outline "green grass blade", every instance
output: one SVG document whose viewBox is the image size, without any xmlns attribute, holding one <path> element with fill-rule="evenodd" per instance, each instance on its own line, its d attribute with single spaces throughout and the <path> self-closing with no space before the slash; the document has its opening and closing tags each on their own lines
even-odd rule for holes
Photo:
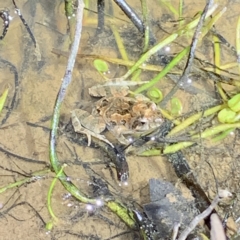
<svg viewBox="0 0 240 240">
<path fill-rule="evenodd" d="M 8 95 L 9 89 L 10 88 L 6 88 L 3 93 L 1 97 L 0 98 L 0 113 L 1 113 L 6 101 Z"/>
</svg>

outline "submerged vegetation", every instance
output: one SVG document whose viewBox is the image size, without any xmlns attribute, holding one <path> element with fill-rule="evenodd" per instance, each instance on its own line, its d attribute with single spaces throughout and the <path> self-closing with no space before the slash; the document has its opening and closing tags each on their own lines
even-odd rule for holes
<svg viewBox="0 0 240 240">
<path fill-rule="evenodd" d="M 204 155 L 203 150 L 209 146 L 214 148 L 216 143 L 224 145 L 228 141 L 228 137 L 235 136 L 234 146 L 238 142 L 240 123 L 240 95 L 239 90 L 240 19 L 238 22 L 236 32 L 236 46 L 231 46 L 222 34 L 216 30 L 217 23 L 224 15 L 230 3 L 225 6 L 220 6 L 212 1 L 207 1 L 206 6 L 197 13 L 185 13 L 185 3 L 180 0 L 178 9 L 167 1 L 151 1 L 159 8 L 165 9 L 169 14 L 167 22 L 174 23 L 170 31 L 160 25 L 165 23 L 154 19 L 155 13 L 151 14 L 151 4 L 146 0 L 141 0 L 141 7 L 132 8 L 127 1 L 97 1 L 97 6 L 90 1 L 79 1 L 67 0 L 63 3 L 68 22 L 68 36 L 63 45 L 70 45 L 69 53 L 64 49 L 51 49 L 55 55 L 68 57 L 66 69 L 56 99 L 51 120 L 49 145 L 50 155 L 50 166 L 46 169 L 28 174 L 22 178 L 0 188 L 2 194 L 8 190 L 43 179 L 51 169 L 55 174 L 49 188 L 46 202 L 50 218 L 45 225 L 47 231 L 52 232 L 58 227 L 59 218 L 54 211 L 56 202 L 52 201 L 53 192 L 58 179 L 65 188 L 68 194 L 85 206 L 87 211 L 115 226 L 113 220 L 100 213 L 107 211 L 120 219 L 131 231 L 131 237 L 141 239 L 172 239 L 184 240 L 192 233 L 194 237 L 201 237 L 201 239 L 234 239 L 239 235 L 239 230 L 232 232 L 227 230 L 226 223 L 233 215 L 231 211 L 216 207 L 221 200 L 227 205 L 240 204 L 233 196 L 238 195 L 238 189 L 233 193 L 229 193 L 234 189 L 222 190 L 227 184 L 220 184 L 215 172 L 215 166 L 206 160 L 211 169 L 213 189 L 210 197 L 208 192 L 196 175 L 188 159 L 197 154 L 201 160 Z M 128 196 L 125 192 L 135 170 L 129 162 L 129 156 L 140 157 L 142 162 L 153 156 L 164 156 L 171 163 L 176 175 L 190 192 L 194 200 L 185 198 L 179 190 L 169 182 L 152 177 L 148 178 L 148 201 L 144 202 Z M 86 186 L 76 183 L 66 170 L 67 166 L 58 155 L 58 140 L 62 135 L 72 144 L 82 145 L 86 149 L 94 148 L 100 151 L 105 164 L 106 156 L 114 166 L 116 174 L 110 169 L 111 178 L 106 179 L 91 168 L 93 164 L 84 163 L 84 153 L 80 158 L 79 162 L 88 178 Z M 100 79 L 87 90 L 92 99 L 90 111 L 83 103 L 80 108 L 70 109 L 71 117 L 68 123 L 61 123 L 62 110 L 64 102 L 70 93 L 69 89 L 74 79 L 74 72 L 75 61 L 84 62 L 80 64 L 80 74 L 85 66 L 89 67 L 89 59 L 92 64 L 94 74 Z M 101 48 L 107 48 L 114 42 L 115 58 L 107 54 L 85 54 L 83 48 L 79 54 L 79 44 L 82 48 L 81 37 L 87 27 L 97 26 L 93 39 L 92 46 L 101 42 Z M 212 52 L 214 56 L 211 62 L 204 46 L 204 40 L 213 42 Z M 228 65 L 222 65 L 223 50 L 236 60 Z M 32 41 L 36 45 L 35 38 L 19 10 L 19 16 L 26 27 Z M 8 95 L 8 87 L 0 98 L 1 112 Z M 120 28 L 123 22 L 137 27 L 128 34 L 129 29 Z M 94 237 L 81 232 L 76 236 L 92 239 L 101 239 L 98 234 Z M 203 220 L 210 231 L 207 231 L 197 224 Z M 9 22 L 3 29 L 2 40 L 7 35 Z M 117 231 L 116 235 L 112 234 L 109 239 L 113 239 L 125 234 Z M 2 11 L 0 17 L 4 20 L 8 15 L 7 11 Z M 129 46 L 130 42 L 137 46 L 136 54 L 133 47 Z M 234 216 L 236 222 L 232 225 L 237 226 L 237 209 Z M 115 14 L 116 8 L 125 16 Z M 190 103 L 192 97 L 201 97 Z M 200 105 L 205 98 L 208 104 Z M 159 38 L 159 29 L 163 30 Z M 113 74 L 112 69 L 119 69 Z M 214 159 L 214 153 L 209 157 Z M 14 1 L 14 7 L 18 9 Z M 97 11 L 91 10 L 96 7 Z"/>
</svg>

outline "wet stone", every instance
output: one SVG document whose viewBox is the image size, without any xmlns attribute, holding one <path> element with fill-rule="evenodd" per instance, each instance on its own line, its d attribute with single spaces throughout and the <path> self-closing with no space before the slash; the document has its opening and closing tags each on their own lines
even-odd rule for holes
<svg viewBox="0 0 240 240">
<path fill-rule="evenodd" d="M 156 225 L 157 230 L 160 234 L 161 239 L 166 239 L 170 237 L 172 233 L 173 228 L 175 223 L 180 223 L 181 225 L 180 229 L 184 229 L 197 214 L 198 210 L 194 206 L 194 201 L 191 201 L 183 197 L 180 191 L 174 187 L 171 183 L 163 180 L 157 179 L 150 179 L 149 183 L 150 191 L 150 196 L 151 202 L 144 205 L 144 211 L 149 219 Z"/>
</svg>

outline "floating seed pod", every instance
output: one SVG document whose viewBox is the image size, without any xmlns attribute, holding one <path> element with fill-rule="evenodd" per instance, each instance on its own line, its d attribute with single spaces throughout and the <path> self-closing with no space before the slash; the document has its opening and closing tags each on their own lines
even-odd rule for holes
<svg viewBox="0 0 240 240">
<path fill-rule="evenodd" d="M 228 108 L 224 108 L 226 109 L 222 109 L 218 114 L 218 118 L 219 122 L 224 123 L 231 123 L 235 122 L 236 112 L 235 112 Z"/>
<path fill-rule="evenodd" d="M 162 94 L 161 90 L 157 89 L 159 88 L 154 87 L 152 88 L 147 91 L 147 95 L 149 99 L 155 103 L 157 103 L 161 102 L 163 98 L 163 94 Z"/>
<path fill-rule="evenodd" d="M 234 96 L 227 102 L 229 103 L 227 103 L 229 108 L 233 111 L 235 112 L 239 112 L 240 110 L 240 94 L 238 94 Z"/>
<path fill-rule="evenodd" d="M 175 97 L 171 99 L 171 115 L 174 116 L 179 116 L 182 112 L 182 104 L 180 100 L 177 98 Z"/>
<path fill-rule="evenodd" d="M 221 110 L 218 114 L 218 121 L 221 123 L 232 123 L 236 121 L 237 120 L 236 118 L 237 114 L 229 108 L 225 108 Z"/>
<path fill-rule="evenodd" d="M 107 72 L 109 68 L 108 69 L 108 64 L 104 61 L 99 59 L 95 59 L 93 63 L 94 66 L 98 72 L 103 73 Z"/>
</svg>

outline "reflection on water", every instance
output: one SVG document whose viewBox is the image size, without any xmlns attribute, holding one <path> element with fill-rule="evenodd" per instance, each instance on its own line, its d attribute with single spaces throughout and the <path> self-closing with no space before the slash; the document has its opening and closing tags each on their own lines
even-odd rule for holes
<svg viewBox="0 0 240 240">
<path fill-rule="evenodd" d="M 5 38 L 0 43 L 0 94 L 8 86 L 10 90 L 7 102 L 1 117 L 2 122 L 0 139 L 1 170 L 0 187 L 9 184 L 49 165 L 49 155 L 48 151 L 50 122 L 57 93 L 63 77 L 67 61 L 66 57 L 52 53 L 52 48 L 68 52 L 71 40 L 68 22 L 65 16 L 63 2 L 47 0 L 39 1 L 25 0 L 17 3 L 37 42 L 36 48 L 21 20 L 14 12 L 12 1 L 8 0 L 0 3 L 0 9 L 8 8 L 13 18 Z M 60 220 L 51 233 L 47 236 L 44 224 L 50 220 L 46 205 L 48 188 L 55 174 L 49 174 L 45 178 L 19 188 L 6 190 L 0 196 L 0 201 L 3 205 L 1 221 L 5 228 L 0 230 L 5 239 L 46 239 L 53 237 L 60 239 L 95 239 L 106 239 L 119 234 L 115 239 L 135 239 L 139 237 L 137 233 L 124 233 L 130 230 L 112 213 L 105 209 L 94 209 L 94 214 L 85 208 L 87 207 L 71 198 L 63 198 L 66 192 L 60 184 L 55 187 L 52 201 L 55 214 Z M 120 188 L 104 162 L 107 157 L 98 149 L 93 149 L 86 146 L 87 138 L 83 136 L 80 140 L 85 146 L 81 146 L 67 139 L 67 134 L 61 134 L 62 126 L 69 122 L 71 110 L 81 107 L 90 111 L 95 101 L 88 93 L 88 87 L 105 82 L 101 75 L 93 68 L 92 59 L 79 57 L 76 63 L 72 82 L 68 90 L 61 114 L 60 136 L 58 142 L 58 154 L 60 161 L 67 163 L 66 172 L 74 183 L 82 188 L 84 192 L 90 194 L 91 190 L 89 175 L 105 178 L 109 185 L 110 191 L 119 196 L 120 200 L 133 206 L 133 202 L 144 204 L 149 202 L 148 183 L 150 178 L 160 178 L 173 183 L 179 181 L 170 163 L 163 157 L 138 157 L 131 155 L 127 156 L 130 172 L 130 178 L 128 187 Z M 108 14 L 103 33 L 96 35 L 97 17 L 95 12 L 97 8 L 92 2 L 85 12 L 83 33 L 80 49 L 81 54 L 103 55 L 109 57 L 123 59 L 116 44 L 112 24 L 114 24 L 123 41 L 129 60 L 136 61 L 142 53 L 144 42 L 142 36 L 118 7 L 106 1 L 106 10 Z M 238 186 L 239 166 L 236 160 L 238 155 L 238 134 L 216 144 L 204 142 L 184 151 L 202 187 L 211 198 L 215 195 L 215 177 L 221 187 L 237 193 Z M 184 114 L 218 104 L 211 76 L 202 71 L 202 63 L 195 61 L 194 71 L 190 75 L 191 82 L 177 91 L 176 95 L 182 103 Z M 177 29 L 179 25 L 178 18 L 171 7 L 161 4 L 159 0 L 148 0 L 151 31 L 157 43 Z M 234 47 L 239 4 L 233 1 L 228 4 L 227 12 L 216 24 L 216 30 Z M 184 36 L 151 58 L 147 64 L 164 66 L 185 46 L 191 42 L 189 36 Z M 172 71 L 170 76 L 164 79 L 157 85 L 165 96 L 174 85 L 185 66 L 184 60 Z M 198 58 L 213 62 L 212 34 L 208 34 L 199 46 L 196 54 Z M 188 22 L 199 11 L 203 9 L 205 1 L 194 2 L 189 1 L 184 4 L 183 18 Z M 119 77 L 125 74 L 129 67 L 119 64 L 109 63 L 109 71 L 105 76 L 109 78 Z M 225 44 L 221 44 L 221 65 L 237 60 L 234 55 Z M 144 71 L 135 79 L 148 81 L 157 75 L 156 71 Z M 196 129 L 190 129 L 197 131 L 212 125 L 215 119 L 202 119 Z M 134 8 L 136 13 L 141 17 L 141 7 L 139 1 L 128 1 Z M 178 184 L 178 188 L 183 191 L 187 198 L 191 198 L 189 190 L 182 184 Z M 234 213 L 236 219 L 239 215 L 239 204 L 237 201 Z M 231 92 L 234 88 L 224 84 L 224 90 Z M 171 1 L 174 9 L 178 9 L 178 2 Z M 231 69 L 231 72 L 238 73 L 237 69 Z M 220 7 L 227 4 L 222 0 Z M 20 204 L 11 209 L 12 204 Z M 215 175 L 206 160 L 211 164 Z M 165 106 L 170 111 L 170 105 Z M 20 155 L 22 159 L 13 155 Z M 80 165 L 85 162 L 84 168 Z M 42 219 L 36 213 L 41 215 Z"/>
</svg>

